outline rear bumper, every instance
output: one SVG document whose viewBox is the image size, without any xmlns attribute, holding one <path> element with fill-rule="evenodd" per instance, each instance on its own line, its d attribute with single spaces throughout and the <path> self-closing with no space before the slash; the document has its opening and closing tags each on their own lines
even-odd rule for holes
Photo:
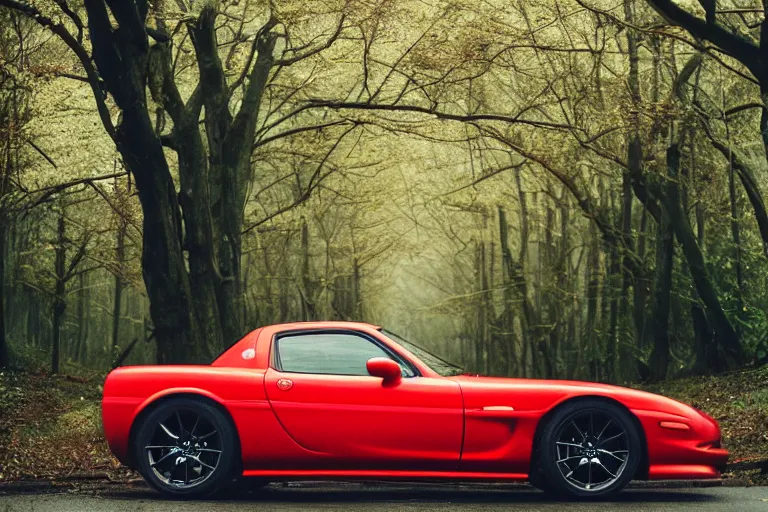
<svg viewBox="0 0 768 512">
<path fill-rule="evenodd" d="M 102 401 L 102 420 L 105 438 L 113 455 L 124 465 L 130 466 L 129 447 L 130 439 L 130 429 L 137 409 L 140 404 L 140 399 L 120 397 L 105 397 Z"/>
</svg>

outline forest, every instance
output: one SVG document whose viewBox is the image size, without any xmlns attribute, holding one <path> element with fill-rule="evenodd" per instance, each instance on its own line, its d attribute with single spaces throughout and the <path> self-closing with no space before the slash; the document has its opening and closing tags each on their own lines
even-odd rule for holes
<svg viewBox="0 0 768 512">
<path fill-rule="evenodd" d="M 121 364 L 207 362 L 250 330 L 270 323 L 320 319 L 358 320 L 382 325 L 470 371 L 505 376 L 584 379 L 608 382 L 656 382 L 680 376 L 709 374 L 768 362 L 768 44 L 767 3 L 754 0 L 244 0 L 0 0 L 0 367 L 20 367 L 32 359 L 54 374 L 75 366 L 104 371 Z"/>
</svg>

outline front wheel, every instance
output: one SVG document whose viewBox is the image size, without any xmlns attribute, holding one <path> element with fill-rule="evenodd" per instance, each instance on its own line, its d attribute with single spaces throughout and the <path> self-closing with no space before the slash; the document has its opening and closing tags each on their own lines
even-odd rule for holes
<svg viewBox="0 0 768 512">
<path fill-rule="evenodd" d="M 234 428 L 229 420 L 221 411 L 205 402 L 189 398 L 175 398 L 162 403 L 143 420 L 136 437 L 135 456 L 140 472 L 150 486 L 167 495 L 193 497 L 209 495 L 231 482 L 238 455 Z"/>
<path fill-rule="evenodd" d="M 643 449 L 639 432 L 630 414 L 619 406 L 597 400 L 585 400 L 567 404 L 557 410 L 544 427 L 541 437 L 538 465 L 545 488 L 562 495 L 577 497 L 594 497 L 615 494 L 622 490 L 632 479 L 642 457 Z"/>
</svg>

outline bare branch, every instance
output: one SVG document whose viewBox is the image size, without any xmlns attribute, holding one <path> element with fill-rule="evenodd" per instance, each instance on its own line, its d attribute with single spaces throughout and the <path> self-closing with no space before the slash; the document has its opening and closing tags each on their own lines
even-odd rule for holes
<svg viewBox="0 0 768 512">
<path fill-rule="evenodd" d="M 768 215 L 760 188 L 754 172 L 751 167 L 741 155 L 730 146 L 722 142 L 715 137 L 707 126 L 705 126 L 705 130 L 712 144 L 726 159 L 739 177 L 749 200 L 753 208 L 758 227 L 763 243 L 763 253 L 768 258 Z M 703 121 L 702 126 L 707 124 Z"/>
<path fill-rule="evenodd" d="M 482 182 L 511 169 L 517 169 L 523 166 L 526 162 L 526 159 L 518 163 L 502 166 L 484 173 L 482 176 L 473 180 L 469 183 L 435 197 L 433 198 L 442 198 L 459 192 L 469 188 L 474 187 Z"/>
<path fill-rule="evenodd" d="M 126 220 L 127 224 L 131 226 L 140 234 L 142 233 L 142 228 L 126 215 L 108 196 L 101 187 L 96 182 L 92 181 L 87 184 L 108 204 L 108 205 L 116 214 Z M 131 239 L 132 242 L 138 246 L 142 245 L 141 244 L 140 240 L 136 239 L 130 232 L 126 231 L 126 236 Z"/>
<path fill-rule="evenodd" d="M 478 126 L 477 128 L 502 143 L 521 156 L 536 163 L 560 182 L 575 200 L 581 209 L 584 216 L 592 220 L 598 228 L 603 238 L 608 244 L 627 250 L 628 256 L 625 262 L 630 272 L 635 275 L 640 275 L 642 266 L 636 255 L 628 250 L 630 246 L 622 233 L 614 227 L 607 217 L 605 212 L 585 193 L 579 188 L 573 178 L 553 165 L 546 157 L 522 147 L 495 130 Z"/>
<path fill-rule="evenodd" d="M 761 109 L 765 110 L 767 108 L 764 104 L 760 103 L 749 103 L 747 104 L 741 105 L 727 110 L 723 113 L 727 116 L 730 116 L 747 110 L 754 109 Z"/>
<path fill-rule="evenodd" d="M 301 133 L 309 131 L 320 131 L 325 128 L 347 124 L 352 121 L 342 120 L 340 121 L 335 121 L 314 125 L 304 126 L 285 131 L 257 141 L 253 146 L 254 149 L 265 145 L 277 140 L 295 135 Z"/>
<path fill-rule="evenodd" d="M 49 155 L 48 155 L 39 147 L 31 140 L 27 140 L 27 143 L 36 151 L 49 163 L 56 169 L 58 169 L 58 166 L 56 164 Z"/>
<path fill-rule="evenodd" d="M 662 30 L 658 27 L 646 28 L 631 24 L 625 20 L 617 17 L 609 11 L 585 4 L 583 0 L 575 0 L 586 9 L 599 15 L 608 18 L 614 23 L 622 27 L 644 34 L 652 34 L 676 40 L 688 45 L 695 50 L 706 53 L 711 58 L 715 60 L 720 65 L 744 79 L 753 83 L 758 84 L 759 82 L 753 77 L 725 61 L 718 53 L 722 53 L 729 55 L 731 53 L 722 48 L 704 45 L 701 40 L 692 41 L 681 35 Z"/>
<path fill-rule="evenodd" d="M 86 178 L 81 178 L 55 185 L 31 191 L 25 194 L 25 198 L 34 194 L 41 193 L 43 194 L 31 203 L 23 207 L 28 210 L 40 204 L 53 195 L 62 191 L 79 185 L 88 184 L 94 182 L 126 176 L 129 173 L 126 171 Z"/>
<path fill-rule="evenodd" d="M 88 83 L 89 81 L 88 77 L 73 74 L 69 73 L 57 72 L 53 72 L 52 75 L 53 76 L 61 78 L 65 78 L 82 82 Z"/>
<path fill-rule="evenodd" d="M 74 272 L 77 266 L 85 255 L 87 246 L 90 240 L 90 234 L 86 232 L 86 233 L 78 247 L 76 253 L 74 254 L 64 275 L 62 278 L 65 283 L 75 276 Z"/>
<path fill-rule="evenodd" d="M 76 55 L 85 71 L 94 96 L 101 121 L 110 137 L 116 141 L 116 131 L 108 108 L 105 101 L 106 97 L 102 87 L 101 81 L 88 53 L 73 35 L 60 23 L 56 22 L 45 16 L 36 8 L 28 4 L 13 0 L 0 0 L 0 5 L 21 12 L 43 27 L 57 35 Z"/>
<path fill-rule="evenodd" d="M 757 57 L 759 50 L 758 46 L 744 36 L 729 30 L 715 23 L 713 19 L 706 21 L 700 19 L 679 6 L 672 0 L 648 0 L 649 4 L 661 15 L 672 23 L 685 29 L 695 37 L 706 40 L 716 45 L 748 67 L 755 75 L 759 76 L 758 61 Z"/>
<path fill-rule="evenodd" d="M 345 109 L 356 110 L 365 110 L 399 112 L 412 112 L 430 115 L 438 119 L 463 122 L 496 121 L 512 124 L 523 124 L 547 129 L 570 130 L 574 128 L 572 125 L 542 121 L 537 121 L 511 116 L 492 114 L 472 114 L 468 115 L 452 114 L 425 107 L 410 105 L 375 104 L 360 102 L 339 102 L 320 100 L 310 100 L 309 107 L 326 108 L 337 110 Z"/>
<path fill-rule="evenodd" d="M 318 164 L 306 187 L 300 193 L 292 203 L 280 208 L 262 219 L 242 230 L 241 234 L 246 234 L 272 219 L 281 215 L 293 209 L 307 201 L 311 196 L 312 192 L 333 172 L 332 170 L 322 175 L 322 171 L 328 160 L 338 147 L 344 138 L 354 130 L 358 126 L 355 124 L 348 129 L 343 133 L 339 137 L 329 150 L 326 153 Z"/>
<path fill-rule="evenodd" d="M 333 44 L 340 36 L 344 28 L 343 22 L 344 23 L 346 17 L 343 13 L 339 20 L 336 30 L 323 44 L 318 46 L 303 53 L 295 55 L 289 58 L 284 58 L 276 61 L 276 64 L 282 66 L 289 66 L 297 62 L 317 54 L 333 45 Z"/>
<path fill-rule="evenodd" d="M 77 39 L 78 43 L 82 43 L 84 29 L 84 25 L 81 18 L 76 13 L 72 11 L 68 4 L 66 0 L 54 0 L 61 10 L 72 20 L 76 27 L 78 32 L 77 35 Z"/>
</svg>

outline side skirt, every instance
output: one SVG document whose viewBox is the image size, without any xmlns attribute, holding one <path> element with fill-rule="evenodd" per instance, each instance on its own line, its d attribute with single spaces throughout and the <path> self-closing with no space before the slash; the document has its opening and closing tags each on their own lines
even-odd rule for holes
<svg viewBox="0 0 768 512">
<path fill-rule="evenodd" d="M 528 481 L 528 475 L 523 473 L 462 472 L 452 471 L 419 471 L 397 470 L 247 470 L 243 472 L 243 477 L 258 477 L 274 479 L 299 480 L 304 479 L 367 479 L 390 480 L 441 480 L 445 479 L 454 480 L 489 481 Z"/>
</svg>

